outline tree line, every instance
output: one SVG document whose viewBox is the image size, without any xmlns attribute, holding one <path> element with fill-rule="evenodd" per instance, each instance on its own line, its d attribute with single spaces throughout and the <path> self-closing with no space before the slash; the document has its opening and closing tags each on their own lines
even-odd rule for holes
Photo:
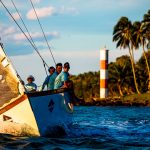
<svg viewBox="0 0 150 150">
<path fill-rule="evenodd" d="M 116 46 L 124 49 L 127 48 L 129 52 L 130 59 L 132 70 L 133 75 L 134 83 L 136 90 L 136 91 L 139 95 L 141 93 L 137 82 L 137 76 L 135 70 L 134 51 L 135 50 L 140 49 L 138 48 L 142 47 L 144 59 L 145 59 L 147 71 L 149 76 L 149 84 L 148 88 L 150 89 L 150 70 L 148 62 L 148 60 L 145 49 L 146 49 L 150 48 L 150 9 L 145 15 L 144 13 L 143 19 L 142 21 L 138 21 L 132 22 L 126 17 L 121 17 L 117 23 L 114 27 L 113 34 L 113 41 L 117 43 Z"/>
<path fill-rule="evenodd" d="M 111 62 L 108 66 L 108 75 L 109 73 L 108 85 L 109 95 L 112 96 L 118 95 L 122 96 L 128 94 L 138 93 L 139 94 L 145 92 L 150 91 L 150 68 L 149 70 L 150 62 L 150 9 L 145 15 L 144 13 L 143 19 L 142 21 L 138 21 L 132 22 L 126 17 L 121 17 L 118 21 L 114 27 L 113 34 L 113 41 L 116 42 L 116 47 L 120 47 L 122 49 L 128 49 L 129 53 L 129 56 L 127 55 L 122 56 L 117 58 L 115 62 Z M 76 76 L 72 76 L 71 79 L 73 80 L 74 84 L 75 93 L 79 98 L 88 99 L 94 97 L 99 97 L 100 73 L 99 71 L 95 72 L 91 72 L 80 74 Z M 142 48 L 143 52 L 143 53 L 140 59 L 136 62 L 135 63 L 134 56 L 134 51 L 140 49 L 140 47 Z"/>
<path fill-rule="evenodd" d="M 123 96 L 132 94 L 137 93 L 136 88 L 134 82 L 133 72 L 130 59 L 130 56 L 126 55 L 122 55 L 124 56 L 117 57 L 115 62 L 110 62 L 108 65 L 108 85 L 109 95 L 110 97 L 117 96 Z M 92 71 L 85 73 L 84 73 L 77 75 L 73 75 L 71 78 L 74 84 L 74 90 L 77 97 L 87 100 L 88 99 L 95 98 L 99 98 L 100 88 L 100 71 L 90 72 Z M 140 93 L 144 93 L 149 91 L 149 75 L 147 70 L 146 63 L 144 56 L 143 54 L 139 59 L 134 65 L 135 72 L 136 76 L 136 82 L 137 82 Z M 146 54 L 148 61 L 149 67 L 150 65 L 150 51 L 149 49 L 146 53 Z"/>
</svg>

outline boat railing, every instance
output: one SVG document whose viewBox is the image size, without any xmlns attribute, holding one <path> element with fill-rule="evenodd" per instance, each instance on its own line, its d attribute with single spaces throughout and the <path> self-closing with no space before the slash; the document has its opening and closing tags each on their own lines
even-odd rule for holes
<svg viewBox="0 0 150 150">
<path fill-rule="evenodd" d="M 51 90 L 43 91 L 39 91 L 29 92 L 25 92 L 25 93 L 28 97 L 32 97 L 43 96 L 55 94 L 67 92 L 71 90 L 72 89 L 65 88 L 61 88 L 59 89 Z"/>
</svg>

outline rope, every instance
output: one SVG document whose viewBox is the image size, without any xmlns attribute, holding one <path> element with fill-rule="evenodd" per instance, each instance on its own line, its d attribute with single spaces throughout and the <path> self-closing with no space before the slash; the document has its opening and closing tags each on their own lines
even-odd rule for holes
<svg viewBox="0 0 150 150">
<path fill-rule="evenodd" d="M 50 47 L 47 39 L 44 31 L 41 23 L 38 16 L 34 6 L 32 0 L 30 0 L 30 2 L 31 4 L 37 19 L 43 34 L 43 35 L 48 47 L 52 57 L 55 64 L 56 66 L 56 62 L 51 49 Z"/>
<path fill-rule="evenodd" d="M 22 22 L 31 40 L 35 48 L 37 49 L 37 48 L 30 33 L 28 29 L 21 16 L 13 0 L 11 0 L 12 3 L 14 7 Z M 46 67 L 47 66 L 48 68 L 48 66 L 45 62 L 45 60 L 44 62 L 42 58 L 44 69 L 45 67 L 46 76 L 47 74 Z M 39 50 L 38 53 L 39 55 Z M 45 65 L 46 65 L 46 66 L 45 66 Z"/>
<path fill-rule="evenodd" d="M 1 3 L 11 17 L 19 28 L 24 35 L 31 45 L 35 50 L 43 62 L 45 64 L 46 64 L 47 67 L 49 67 L 42 57 L 39 52 L 35 46 L 25 33 L 17 22 L 12 15 L 8 9 L 2 1 L 3 0 L 0 0 Z"/>
<path fill-rule="evenodd" d="M 11 0 L 12 3 L 15 9 L 21 20 L 30 38 L 35 47 L 36 47 L 35 42 L 34 44 L 33 38 L 32 38 L 30 33 L 22 18 L 14 2 L 12 1 L 14 0 Z"/>
</svg>

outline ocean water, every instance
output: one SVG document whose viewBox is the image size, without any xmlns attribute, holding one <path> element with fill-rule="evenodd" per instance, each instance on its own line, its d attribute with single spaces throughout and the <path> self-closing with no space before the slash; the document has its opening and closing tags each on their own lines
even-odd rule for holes
<svg viewBox="0 0 150 150">
<path fill-rule="evenodd" d="M 91 107 L 80 107 L 82 106 L 74 108 L 73 120 L 73 124 L 69 126 L 64 127 L 65 134 L 59 137 L 58 133 L 53 137 L 28 137 L 26 136 L 22 137 L 18 137 L 5 134 L 0 134 L 0 150 L 11 149 L 21 149 L 26 150 L 30 149 L 41 150 L 67 150 L 65 149 L 72 150 L 83 150 L 100 149 L 113 150 L 111 149 L 117 150 L 124 149 L 146 150 L 150 149 L 150 107 L 95 107 L 97 106 Z"/>
</svg>

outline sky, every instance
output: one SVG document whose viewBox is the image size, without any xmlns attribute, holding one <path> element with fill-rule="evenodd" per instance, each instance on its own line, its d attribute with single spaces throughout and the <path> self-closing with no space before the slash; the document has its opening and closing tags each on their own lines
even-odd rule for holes
<svg viewBox="0 0 150 150">
<path fill-rule="evenodd" d="M 128 50 L 122 50 L 116 48 L 116 43 L 112 42 L 112 38 L 113 28 L 119 19 L 123 16 L 128 17 L 132 22 L 136 21 L 140 21 L 143 19 L 143 15 L 149 11 L 150 7 L 150 0 L 32 0 L 42 26 L 53 54 L 56 62 L 61 62 L 62 63 L 69 62 L 71 66 L 70 73 L 75 75 L 86 72 L 99 70 L 99 51 L 105 47 L 109 50 L 109 62 L 114 61 L 118 57 L 122 55 L 128 54 Z M 4 45 L 5 50 L 7 54 L 11 60 L 15 68 L 23 80 L 25 81 L 27 76 L 31 74 L 35 77 L 37 83 L 41 85 L 46 76 L 44 69 L 43 64 L 40 58 L 36 52 L 6 11 L 4 7 L 0 3 L 0 33 L 1 41 Z M 42 32 L 38 23 L 32 7 L 30 1 L 31 0 L 22 1 L 24 0 L 13 0 L 33 39 L 40 53 L 49 66 L 55 66 L 49 50 L 43 37 Z M 21 22 L 20 16 L 16 13 L 15 9 L 12 4 L 11 0 L 1 0 L 6 5 L 8 9 L 26 34 L 26 32 Z M 137 59 L 141 56 L 142 52 L 141 50 L 137 50 L 135 54 L 135 58 Z"/>
</svg>

